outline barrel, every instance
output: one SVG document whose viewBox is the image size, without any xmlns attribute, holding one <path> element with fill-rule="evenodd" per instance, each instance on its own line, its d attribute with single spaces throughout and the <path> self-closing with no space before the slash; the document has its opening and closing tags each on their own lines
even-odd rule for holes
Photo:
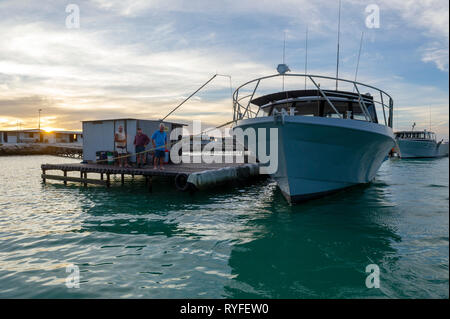
<svg viewBox="0 0 450 319">
<path fill-rule="evenodd" d="M 164 163 L 167 164 L 169 163 L 169 150 L 167 149 L 165 150 Z"/>
<path fill-rule="evenodd" d="M 107 163 L 110 165 L 114 164 L 114 153 L 112 152 L 107 152 Z"/>
</svg>

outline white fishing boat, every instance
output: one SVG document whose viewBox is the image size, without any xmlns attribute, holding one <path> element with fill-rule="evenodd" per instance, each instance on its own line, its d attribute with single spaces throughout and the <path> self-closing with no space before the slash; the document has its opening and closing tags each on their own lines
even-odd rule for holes
<svg viewBox="0 0 450 319">
<path fill-rule="evenodd" d="M 271 174 L 288 201 L 295 202 L 318 197 L 355 185 L 369 182 L 373 179 L 389 152 L 396 145 L 392 129 L 393 117 L 393 99 L 385 92 L 375 87 L 354 81 L 324 76 L 301 74 L 286 74 L 287 66 L 279 70 L 280 74 L 258 78 L 248 82 L 237 88 L 233 96 L 235 129 L 253 128 L 258 135 L 258 128 L 266 129 L 267 145 L 270 141 L 269 128 L 278 128 L 278 167 L 275 173 Z M 281 91 L 276 91 L 273 86 L 263 88 L 265 81 L 282 80 L 283 86 Z M 294 81 L 293 90 L 285 90 L 285 80 Z"/>
<path fill-rule="evenodd" d="M 435 133 L 430 131 L 425 130 L 421 131 L 416 131 L 413 130 L 409 131 L 400 131 L 395 133 L 395 137 L 398 145 L 399 150 L 399 154 L 401 158 L 432 158 L 439 157 L 448 156 L 448 143 L 443 143 L 443 141 L 437 142 Z"/>
</svg>

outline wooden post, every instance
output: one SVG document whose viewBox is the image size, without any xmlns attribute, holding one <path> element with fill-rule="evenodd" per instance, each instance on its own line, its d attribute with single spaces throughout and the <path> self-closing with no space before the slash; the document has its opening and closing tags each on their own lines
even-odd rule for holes
<svg viewBox="0 0 450 319">
<path fill-rule="evenodd" d="M 80 171 L 80 179 L 83 179 L 83 173 L 84 172 Z"/>
<path fill-rule="evenodd" d="M 149 176 L 148 181 L 148 189 L 151 194 L 152 192 L 152 176 Z"/>
<path fill-rule="evenodd" d="M 121 185 L 124 185 L 124 175 L 122 172 L 121 177 Z"/>
<path fill-rule="evenodd" d="M 87 172 L 85 172 L 84 175 L 84 179 L 87 179 Z M 85 180 L 84 185 L 86 187 L 87 187 L 87 183 Z"/>
<path fill-rule="evenodd" d="M 103 180 L 104 178 L 103 173 L 100 174 L 100 179 Z"/>
<path fill-rule="evenodd" d="M 67 177 L 67 170 L 64 170 L 63 173 L 64 177 Z M 64 180 L 64 185 L 67 185 L 67 180 Z"/>
<path fill-rule="evenodd" d="M 110 187 L 110 174 L 109 173 L 105 174 L 107 175 L 106 184 L 107 187 Z"/>
<path fill-rule="evenodd" d="M 47 174 L 46 173 L 46 171 L 44 168 L 42 171 L 43 175 Z M 46 181 L 45 177 L 43 177 L 43 178 L 43 182 L 45 185 Z"/>
</svg>

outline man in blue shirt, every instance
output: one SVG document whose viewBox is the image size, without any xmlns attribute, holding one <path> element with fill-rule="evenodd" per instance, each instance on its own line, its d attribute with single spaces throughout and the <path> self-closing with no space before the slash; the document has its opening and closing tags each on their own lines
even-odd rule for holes
<svg viewBox="0 0 450 319">
<path fill-rule="evenodd" d="M 157 161 L 159 158 L 159 165 L 161 170 L 164 170 L 163 166 L 165 153 L 165 149 L 167 148 L 167 135 L 165 131 L 165 128 L 163 123 L 161 123 L 158 130 L 154 132 L 151 138 L 152 140 L 153 146 L 155 150 L 154 163 L 154 169 L 157 169 Z"/>
</svg>

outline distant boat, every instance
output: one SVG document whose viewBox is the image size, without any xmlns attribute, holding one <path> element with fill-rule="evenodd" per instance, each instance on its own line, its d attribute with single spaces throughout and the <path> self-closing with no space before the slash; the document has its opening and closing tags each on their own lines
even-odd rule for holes
<svg viewBox="0 0 450 319">
<path fill-rule="evenodd" d="M 387 93 L 372 86 L 349 80 L 333 77 L 299 74 L 287 74 L 283 73 L 259 78 L 248 82 L 236 89 L 233 96 L 235 129 L 254 128 L 257 133 L 259 128 L 267 129 L 266 138 L 269 143 L 269 128 L 278 128 L 278 169 L 272 176 L 288 201 L 295 202 L 319 197 L 350 186 L 370 182 L 395 144 L 394 134 L 392 130 L 393 116 L 393 100 Z M 256 97 L 258 88 L 262 86 L 263 82 L 277 77 L 285 77 L 290 80 L 301 79 L 301 84 L 305 79 L 312 83 L 314 89 L 306 89 L 275 92 Z M 334 89 L 338 82 L 342 86 L 350 87 L 350 91 Z M 333 89 L 325 89 L 325 85 L 318 81 L 332 85 Z M 359 94 L 362 89 L 374 94 Z"/>
<path fill-rule="evenodd" d="M 410 131 L 400 131 L 395 133 L 395 136 L 400 153 L 400 158 L 433 158 L 447 156 L 449 155 L 449 150 L 448 143 L 444 143 L 443 141 L 437 142 L 435 133 L 430 131 L 425 130 L 421 131 L 416 131 L 412 130 Z"/>
</svg>

